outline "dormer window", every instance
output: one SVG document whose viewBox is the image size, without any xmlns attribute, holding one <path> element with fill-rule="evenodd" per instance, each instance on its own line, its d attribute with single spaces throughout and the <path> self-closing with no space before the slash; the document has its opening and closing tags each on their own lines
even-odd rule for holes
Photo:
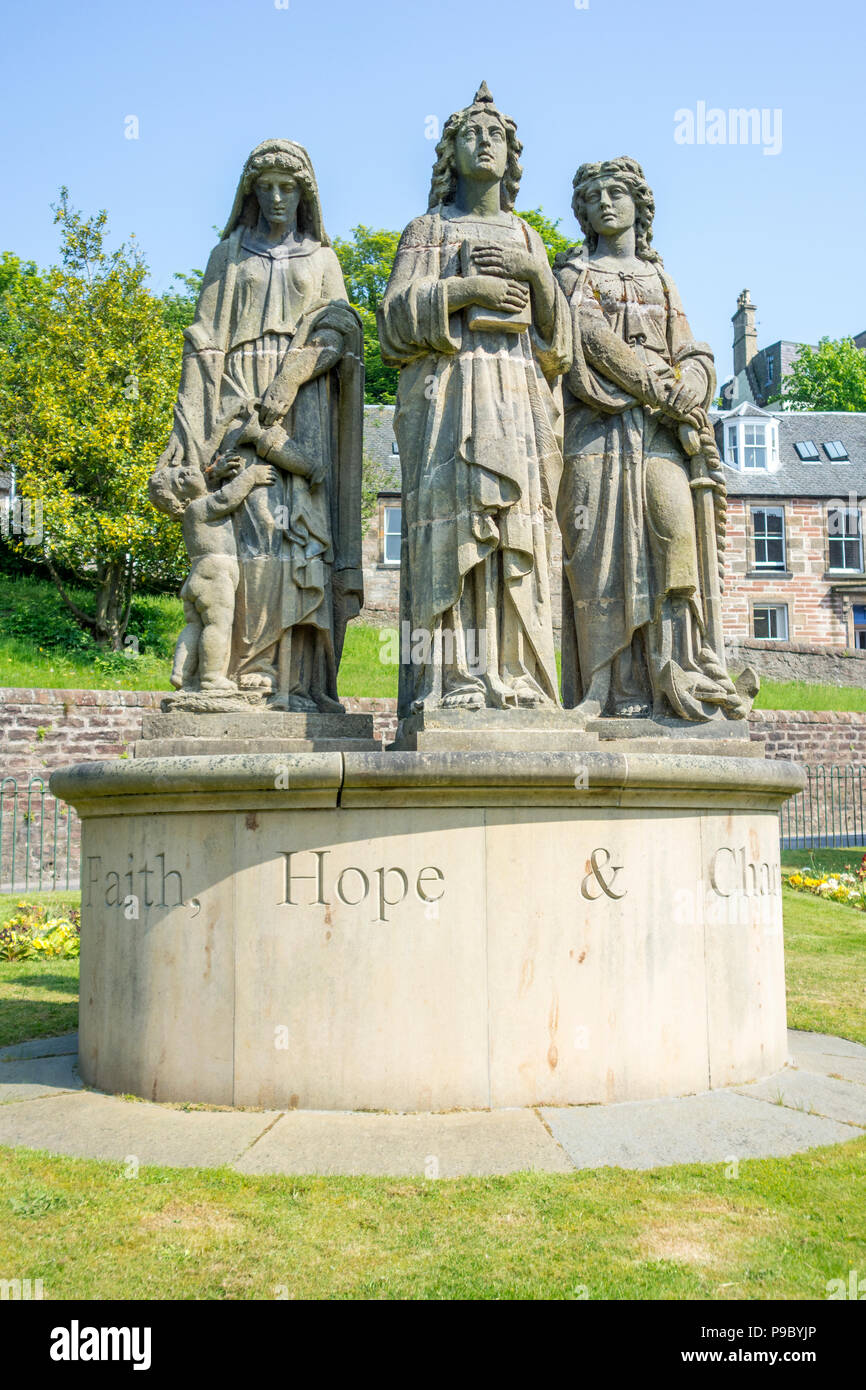
<svg viewBox="0 0 866 1390">
<path fill-rule="evenodd" d="M 740 416 L 739 411 L 725 421 L 724 432 L 724 443 L 725 461 L 729 466 L 745 471 L 774 471 L 778 466 L 778 424 L 771 414 L 758 413 L 753 410 Z"/>
<path fill-rule="evenodd" d="M 738 427 L 735 425 L 727 427 L 726 461 L 732 466 L 739 467 L 738 439 Z"/>
<path fill-rule="evenodd" d="M 766 431 L 766 426 L 762 424 L 744 424 L 744 436 L 745 444 L 743 466 L 745 470 L 765 470 L 768 465 Z"/>
<path fill-rule="evenodd" d="M 845 462 L 850 461 L 847 449 L 841 441 L 833 441 L 824 443 L 823 448 L 829 459 L 834 462 Z"/>
</svg>

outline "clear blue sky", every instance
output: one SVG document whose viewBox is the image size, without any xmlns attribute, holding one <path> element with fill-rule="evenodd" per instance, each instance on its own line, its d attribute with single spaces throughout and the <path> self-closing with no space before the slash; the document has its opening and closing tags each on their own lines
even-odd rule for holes
<svg viewBox="0 0 866 1390">
<path fill-rule="evenodd" d="M 399 228 L 425 208 L 433 152 L 424 121 L 468 104 L 483 77 L 501 106 L 515 117 L 524 146 L 521 207 L 541 206 L 571 232 L 570 181 L 578 163 L 628 152 L 641 160 L 657 199 L 655 243 L 679 284 L 695 336 L 712 342 L 721 378 L 730 371 L 731 317 L 738 292 L 747 285 L 758 307 L 759 341 L 837 337 L 866 329 L 863 254 L 866 201 L 864 173 L 864 13 L 862 0 L 727 0 L 592 0 L 581 10 L 570 0 L 404 0 L 267 0 L 43 0 L 6 0 L 0 144 L 6 194 L 0 214 L 0 246 L 44 265 L 56 260 L 57 240 L 49 205 L 65 182 L 77 207 L 107 208 L 115 240 L 136 232 L 161 291 L 176 271 L 202 265 L 228 212 L 244 157 L 258 140 L 273 135 L 297 139 L 309 149 L 317 171 L 329 233 L 343 236 L 357 223 Z M 782 152 L 768 157 L 758 145 L 676 144 L 674 112 L 710 108 L 752 107 L 782 111 Z M 125 139 L 124 120 L 132 114 L 140 121 L 140 139 Z"/>
</svg>

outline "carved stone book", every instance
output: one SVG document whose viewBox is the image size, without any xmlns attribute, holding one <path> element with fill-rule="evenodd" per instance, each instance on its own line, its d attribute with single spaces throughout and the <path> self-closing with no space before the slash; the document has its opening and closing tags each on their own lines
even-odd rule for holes
<svg viewBox="0 0 866 1390">
<path fill-rule="evenodd" d="M 466 310 L 466 325 L 470 330 L 483 332 L 500 331 L 520 333 L 528 329 L 532 321 L 531 303 L 528 302 L 525 308 L 518 312 L 489 309 L 481 305 L 469 305 Z M 464 277 L 482 273 L 473 262 L 473 243 L 464 239 L 460 249 L 461 272 Z"/>
</svg>

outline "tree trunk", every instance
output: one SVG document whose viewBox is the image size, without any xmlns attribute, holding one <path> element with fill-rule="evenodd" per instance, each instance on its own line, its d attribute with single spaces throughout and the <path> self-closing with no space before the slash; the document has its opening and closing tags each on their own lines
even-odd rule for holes
<svg viewBox="0 0 866 1390">
<path fill-rule="evenodd" d="M 49 571 L 62 599 L 81 626 L 91 633 L 98 644 L 116 651 L 123 651 L 134 587 L 134 568 L 131 555 L 125 559 L 100 563 L 96 573 L 96 613 L 92 616 L 83 611 L 68 595 L 50 557 L 46 555 Z"/>
</svg>

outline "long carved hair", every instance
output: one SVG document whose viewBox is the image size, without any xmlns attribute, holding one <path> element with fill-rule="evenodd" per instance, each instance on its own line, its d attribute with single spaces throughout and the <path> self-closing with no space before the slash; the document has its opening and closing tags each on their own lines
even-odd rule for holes
<svg viewBox="0 0 866 1390">
<path fill-rule="evenodd" d="M 331 244 L 324 230 L 320 200 L 314 170 L 307 151 L 295 142 L 283 139 L 270 139 L 259 144 L 250 154 L 244 165 L 230 216 L 222 235 L 223 240 L 239 225 L 256 227 L 260 211 L 254 185 L 262 173 L 274 170 L 284 172 L 295 180 L 301 192 L 297 217 L 298 231 L 309 236 L 324 246 Z"/>
<path fill-rule="evenodd" d="M 591 226 L 584 195 L 589 183 L 601 176 L 614 178 L 626 186 L 635 204 L 635 250 L 638 257 L 648 262 L 661 263 L 661 255 L 651 247 L 655 204 L 653 194 L 646 181 L 641 165 L 632 157 L 622 156 L 608 161 L 581 164 L 574 176 L 572 206 L 576 218 L 584 234 L 586 251 L 591 254 L 597 247 L 598 235 Z"/>
<path fill-rule="evenodd" d="M 506 168 L 500 184 L 500 205 L 503 211 L 513 211 L 523 171 L 518 159 L 523 147 L 517 136 L 515 121 L 497 109 L 487 85 L 484 81 L 470 106 L 452 114 L 447 120 L 440 140 L 436 147 L 437 160 L 433 169 L 428 205 L 428 212 L 438 205 L 453 203 L 456 195 L 457 177 L 455 146 L 456 138 L 464 123 L 473 115 L 483 112 L 496 116 L 505 131 L 507 151 Z"/>
</svg>

